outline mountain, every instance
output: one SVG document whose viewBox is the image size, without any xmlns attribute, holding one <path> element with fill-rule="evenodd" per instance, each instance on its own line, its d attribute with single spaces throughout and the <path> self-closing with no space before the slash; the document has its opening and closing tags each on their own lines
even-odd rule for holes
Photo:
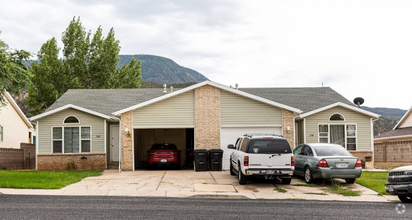
<svg viewBox="0 0 412 220">
<path fill-rule="evenodd" d="M 390 119 L 396 120 L 400 120 L 407 111 L 405 110 L 400 109 L 396 108 L 387 108 L 375 107 L 375 108 L 363 106 L 361 108 L 372 112 L 380 115 L 383 117 Z"/>
<path fill-rule="evenodd" d="M 133 56 L 134 56 L 141 62 L 142 66 L 142 79 L 146 81 L 154 82 L 163 84 L 164 83 L 179 83 L 200 82 L 208 80 L 205 76 L 194 70 L 178 65 L 177 63 L 170 59 L 163 57 L 151 55 L 119 55 L 120 61 L 119 59 L 118 68 L 119 68 L 128 63 L 129 63 Z"/>
<path fill-rule="evenodd" d="M 407 111 L 405 110 L 400 109 L 396 108 L 381 108 L 379 107 L 375 108 L 363 106 L 361 108 L 377 114 L 382 115 L 381 116 L 378 120 L 374 121 L 374 135 L 376 135 L 384 133 L 393 129 L 398 122 L 403 116 Z"/>
</svg>

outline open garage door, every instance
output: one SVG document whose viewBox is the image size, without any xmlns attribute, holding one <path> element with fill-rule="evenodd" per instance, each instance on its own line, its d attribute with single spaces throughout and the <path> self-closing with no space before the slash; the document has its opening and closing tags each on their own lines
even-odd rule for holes
<svg viewBox="0 0 412 220">
<path fill-rule="evenodd" d="M 189 151 L 194 148 L 194 128 L 164 128 L 162 129 L 134 129 L 134 153 L 135 169 L 147 169 L 147 151 L 150 150 L 151 146 L 156 143 L 165 143 L 174 144 L 181 152 L 181 161 L 180 165 L 183 166 L 186 162 L 192 165 L 194 162 L 186 160 L 191 159 L 187 157 Z"/>
<path fill-rule="evenodd" d="M 282 128 L 280 127 L 264 127 L 266 128 L 260 127 L 244 127 L 240 128 L 221 128 L 221 148 L 224 152 L 223 154 L 222 169 L 224 170 L 228 170 L 230 165 L 229 163 L 230 155 L 233 150 L 226 148 L 230 144 L 235 144 L 237 138 L 245 134 L 252 133 L 262 133 L 273 134 L 282 135 Z"/>
</svg>

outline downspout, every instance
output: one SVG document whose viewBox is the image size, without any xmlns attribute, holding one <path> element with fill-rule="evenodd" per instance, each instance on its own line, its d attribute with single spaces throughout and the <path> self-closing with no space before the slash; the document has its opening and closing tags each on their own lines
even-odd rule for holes
<svg viewBox="0 0 412 220">
<path fill-rule="evenodd" d="M 36 148 L 35 155 L 35 159 L 36 165 L 35 163 L 35 168 L 37 171 L 38 157 L 38 151 L 39 143 L 38 145 L 39 139 L 39 121 L 36 121 L 36 141 L 35 146 L 36 144 L 35 150 Z"/>
<path fill-rule="evenodd" d="M 121 152 L 122 146 L 121 142 L 122 144 L 122 127 L 121 118 L 119 118 L 119 165 L 118 170 L 119 168 L 118 172 L 121 173 L 121 167 L 122 157 Z"/>
</svg>

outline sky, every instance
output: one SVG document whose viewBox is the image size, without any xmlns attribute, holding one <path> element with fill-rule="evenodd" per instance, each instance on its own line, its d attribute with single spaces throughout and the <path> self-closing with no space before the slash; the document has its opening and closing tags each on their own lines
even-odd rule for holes
<svg viewBox="0 0 412 220">
<path fill-rule="evenodd" d="M 177 0 L 171 1 L 149 0 L 92 0 L 88 1 L 82 0 L 0 0 L 0 39 L 4 41 L 12 48 L 25 50 L 37 54 L 43 43 L 54 37 L 59 41 L 58 47 L 62 48 L 61 35 L 73 18 L 79 16 L 84 27 L 94 33 L 100 25 L 105 35 L 113 27 L 123 55 L 148 54 L 170 58 L 180 65 L 198 71 L 210 80 L 228 86 L 237 84 L 241 87 L 330 87 L 351 101 L 358 96 L 365 99 L 364 106 L 409 109 L 412 105 L 412 101 L 407 98 L 412 80 L 412 1 L 388 0 L 303 0 Z"/>
</svg>

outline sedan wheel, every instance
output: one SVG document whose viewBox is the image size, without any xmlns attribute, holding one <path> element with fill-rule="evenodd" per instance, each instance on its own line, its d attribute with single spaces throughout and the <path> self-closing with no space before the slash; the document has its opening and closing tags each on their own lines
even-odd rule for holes
<svg viewBox="0 0 412 220">
<path fill-rule="evenodd" d="M 404 203 L 412 203 L 412 197 L 410 196 L 403 196 L 399 195 L 398 198 Z"/>
<path fill-rule="evenodd" d="M 313 182 L 313 179 L 312 174 L 308 166 L 307 168 L 306 166 L 304 176 L 305 182 L 309 184 Z"/>
</svg>

